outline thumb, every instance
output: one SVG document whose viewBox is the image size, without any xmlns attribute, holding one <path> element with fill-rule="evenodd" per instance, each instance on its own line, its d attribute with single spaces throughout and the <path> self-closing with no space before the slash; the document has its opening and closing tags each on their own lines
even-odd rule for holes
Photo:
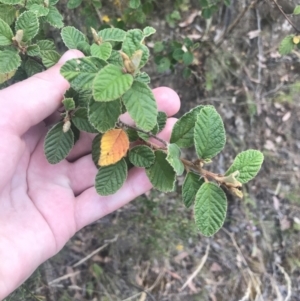
<svg viewBox="0 0 300 301">
<path fill-rule="evenodd" d="M 1 106 L 6 108 L 6 112 L 5 117 L 0 123 L 11 124 L 10 120 L 14 120 L 13 127 L 13 131 L 18 134 L 21 135 L 31 127 L 39 123 L 55 111 L 60 105 L 65 91 L 69 88 L 69 84 L 60 73 L 61 66 L 68 60 L 85 56 L 80 51 L 76 50 L 68 50 L 61 58 L 56 65 L 41 73 L 39 73 L 25 80 L 0 91 Z"/>
</svg>

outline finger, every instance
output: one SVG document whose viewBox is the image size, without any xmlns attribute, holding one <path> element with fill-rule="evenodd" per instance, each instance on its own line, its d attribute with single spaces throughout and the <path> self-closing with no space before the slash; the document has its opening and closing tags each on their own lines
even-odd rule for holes
<svg viewBox="0 0 300 301">
<path fill-rule="evenodd" d="M 39 123 L 55 111 L 60 106 L 64 93 L 70 86 L 60 73 L 60 67 L 68 60 L 73 58 L 82 57 L 82 53 L 76 50 L 70 50 L 64 54 L 58 63 L 54 66 L 46 71 L 37 74 L 25 80 L 0 91 L 1 107 L 1 118 L 0 125 L 4 126 L 6 129 L 10 129 L 15 133 L 21 135 L 27 131 L 30 127 Z"/>
<path fill-rule="evenodd" d="M 178 112 L 180 108 L 180 100 L 178 94 L 173 90 L 169 88 L 165 87 L 160 87 L 152 90 L 157 103 L 157 107 L 158 111 L 162 111 L 166 113 L 167 115 L 168 116 L 172 116 Z M 127 124 L 131 125 L 135 124 L 134 123 L 128 113 L 125 113 L 121 118 L 122 121 Z"/>
<path fill-rule="evenodd" d="M 92 147 L 92 142 L 96 134 L 93 134 L 85 132 L 80 132 L 80 137 L 78 141 L 75 144 L 69 155 L 68 155 L 66 159 L 70 162 L 72 162 L 83 156 L 88 154 L 91 153 Z"/>
<path fill-rule="evenodd" d="M 94 187 L 89 188 L 82 192 L 76 199 L 76 215 L 77 219 L 76 223 L 78 230 L 102 217 L 123 206 L 140 195 L 148 191 L 152 186 L 143 168 L 132 168 L 129 172 L 125 183 L 114 195 L 102 197 L 98 195 Z M 165 128 L 159 135 L 161 139 L 168 140 L 170 137 L 171 130 L 177 119 L 170 117 Z"/>
<path fill-rule="evenodd" d="M 159 112 L 160 111 L 164 111 L 169 117 L 177 113 L 180 107 L 180 101 L 178 96 L 176 92 L 171 89 L 165 87 L 161 87 L 153 90 L 154 96 L 155 96 Z M 92 141 L 96 135 L 81 132 L 79 141 L 75 145 L 71 152 L 67 158 L 67 160 L 71 162 L 78 159 L 78 158 L 91 152 L 92 145 Z M 122 116 L 122 121 L 128 124 L 135 124 L 127 113 Z"/>
<path fill-rule="evenodd" d="M 95 178 L 98 171 L 92 159 L 92 155 L 87 155 L 70 164 L 68 175 L 70 180 L 70 184 L 72 189 L 74 192 L 75 196 L 80 194 L 81 193 L 85 190 L 95 185 Z"/>
</svg>

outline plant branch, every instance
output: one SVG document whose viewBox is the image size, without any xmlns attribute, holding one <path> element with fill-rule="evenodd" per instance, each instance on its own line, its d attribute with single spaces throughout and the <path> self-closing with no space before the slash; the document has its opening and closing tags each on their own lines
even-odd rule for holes
<svg viewBox="0 0 300 301">
<path fill-rule="evenodd" d="M 165 140 L 164 140 L 158 137 L 150 132 L 145 131 L 134 126 L 129 125 L 121 121 L 118 122 L 121 127 L 125 127 L 124 126 L 128 128 L 132 129 L 145 134 L 152 138 L 153 138 L 158 141 L 162 143 L 166 148 L 168 144 Z"/>
<path fill-rule="evenodd" d="M 298 33 L 300 33 L 300 31 L 291 20 L 286 14 L 283 10 L 281 6 L 277 3 L 277 0 L 272 0 L 277 7 L 281 13 L 290 24 L 295 30 Z"/>
</svg>

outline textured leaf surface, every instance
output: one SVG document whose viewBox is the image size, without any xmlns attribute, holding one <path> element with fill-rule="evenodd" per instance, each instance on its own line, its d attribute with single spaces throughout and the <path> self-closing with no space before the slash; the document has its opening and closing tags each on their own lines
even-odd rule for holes
<svg viewBox="0 0 300 301">
<path fill-rule="evenodd" d="M 180 147 L 191 147 L 194 143 L 194 129 L 197 118 L 197 116 L 200 112 L 201 110 L 204 106 L 201 105 L 196 107 L 185 114 L 176 122 L 173 128 L 170 141 L 171 143 L 175 143 Z"/>
<path fill-rule="evenodd" d="M 88 119 L 88 115 L 87 110 L 86 108 L 81 108 L 77 109 L 72 118 L 72 121 L 74 124 L 79 130 L 91 133 L 97 133 L 97 131 L 90 123 Z"/>
<path fill-rule="evenodd" d="M 146 131 L 150 131 L 155 127 L 157 120 L 157 107 L 155 99 L 153 94 L 150 88 L 146 84 L 136 81 L 132 84 L 132 88 L 125 93 L 122 98 L 126 108 L 128 112 L 131 117 L 135 122 L 138 127 Z"/>
<path fill-rule="evenodd" d="M 196 174 L 192 172 L 188 172 L 185 178 L 182 188 L 182 193 L 183 201 L 184 205 L 188 208 L 192 205 L 195 199 L 196 194 L 200 187 L 204 182 L 204 179 L 200 177 L 202 176 Z"/>
<path fill-rule="evenodd" d="M 17 9 L 13 6 L 8 5 L 4 4 L 0 4 L 0 19 L 1 19 L 9 25 L 10 25 L 14 22 L 16 14 Z M 1 24 L 0 26 L 1 27 Z M 1 32 L 1 29 L 0 30 Z"/>
<path fill-rule="evenodd" d="M 73 59 L 68 61 L 62 66 L 60 71 L 63 76 L 67 79 L 72 87 L 77 90 L 80 89 L 91 89 L 93 80 L 96 76 L 100 69 L 106 65 L 104 61 L 94 57 L 86 57 L 82 58 Z"/>
<path fill-rule="evenodd" d="M 34 60 L 29 58 L 30 59 L 27 59 L 24 65 L 24 69 L 28 77 L 34 76 L 33 75 L 43 71 L 44 70 L 43 66 Z"/>
<path fill-rule="evenodd" d="M 59 122 L 59 123 L 52 127 L 48 132 L 45 138 L 44 149 L 46 157 L 49 163 L 54 164 L 55 164 L 65 159 L 71 150 L 74 144 L 74 135 L 72 131 L 70 130 L 65 133 L 63 131 L 63 122 Z"/>
<path fill-rule="evenodd" d="M 127 134 L 124 130 L 120 129 L 112 129 L 103 134 L 101 141 L 101 153 L 99 161 L 99 165 L 101 166 L 105 166 L 113 164 L 121 160 L 126 154 L 129 148 L 129 140 Z"/>
<path fill-rule="evenodd" d="M 130 58 L 137 50 L 141 49 L 141 42 L 143 39 L 143 33 L 141 30 L 137 29 L 134 29 L 127 31 L 124 41 L 122 45 L 122 51 L 128 55 Z"/>
<path fill-rule="evenodd" d="M 168 151 L 167 160 L 173 168 L 178 176 L 182 175 L 184 171 L 184 165 L 180 159 L 181 153 L 180 148 L 175 144 L 169 144 L 168 147 Z"/>
<path fill-rule="evenodd" d="M 113 50 L 112 51 L 110 58 L 108 60 L 109 63 L 113 65 L 118 66 L 122 68 L 123 68 L 123 61 L 119 51 Z"/>
<path fill-rule="evenodd" d="M 19 54 L 15 51 L 7 50 L 3 50 L 5 51 L 0 51 L 0 74 L 10 73 L 11 72 L 15 70 L 19 67 L 21 63 L 21 59 Z"/>
<path fill-rule="evenodd" d="M 235 178 L 243 184 L 246 183 L 255 177 L 259 171 L 263 162 L 264 158 L 263 154 L 259 151 L 249 149 L 251 150 L 244 151 L 238 154 L 234 160 L 233 164 L 232 164 L 228 170 L 225 175 L 229 175 L 236 171 L 239 171 L 239 175 Z"/>
<path fill-rule="evenodd" d="M 49 8 L 49 12 L 46 17 L 42 17 L 43 19 L 44 20 L 48 22 L 48 23 L 54 27 L 58 28 L 62 28 L 64 25 L 63 21 L 63 17 L 56 8 L 57 7 L 51 6 Z"/>
<path fill-rule="evenodd" d="M 61 35 L 64 43 L 69 49 L 77 49 L 77 45 L 81 42 L 84 42 L 85 40 L 85 35 L 74 27 L 72 26 L 66 26 L 68 27 L 64 27 L 61 31 Z"/>
<path fill-rule="evenodd" d="M 107 28 L 98 32 L 98 36 L 102 38 L 102 41 L 112 41 L 121 42 L 124 40 L 126 33 L 125 31 L 117 28 Z"/>
<path fill-rule="evenodd" d="M 7 81 L 15 75 L 16 71 L 15 69 L 14 71 L 7 73 L 5 73 L 1 74 L 0 72 L 0 84 L 1 84 Z"/>
<path fill-rule="evenodd" d="M 1 19 L 0 20 L 0 46 L 7 46 L 12 44 L 13 33 L 10 27 L 6 22 Z"/>
<path fill-rule="evenodd" d="M 95 56 L 106 61 L 111 55 L 112 51 L 112 46 L 109 42 L 105 42 L 99 45 L 95 44 L 94 43 L 91 47 L 91 52 L 92 56 Z"/>
<path fill-rule="evenodd" d="M 67 8 L 69 9 L 73 9 L 79 7 L 83 0 L 69 0 L 67 4 Z"/>
<path fill-rule="evenodd" d="M 26 51 L 29 56 L 39 56 L 40 54 L 40 49 L 38 45 L 34 44 L 29 46 L 28 46 Z"/>
<path fill-rule="evenodd" d="M 91 98 L 89 105 L 89 112 L 88 110 L 90 123 L 99 131 L 103 133 L 109 130 L 114 128 L 117 121 L 122 112 L 121 111 L 121 102 L 120 100 L 116 100 L 108 102 L 96 102 L 92 99 Z"/>
<path fill-rule="evenodd" d="M 99 168 L 99 164 L 98 164 L 100 156 L 100 146 L 101 142 L 102 134 L 98 134 L 93 140 L 92 145 L 92 159 L 97 168 Z"/>
<path fill-rule="evenodd" d="M 143 33 L 144 37 L 148 37 L 152 35 L 156 32 L 156 29 L 152 27 L 148 26 L 143 29 Z"/>
<path fill-rule="evenodd" d="M 15 27 L 16 31 L 22 29 L 23 31 L 23 41 L 28 41 L 35 37 L 37 35 L 39 28 L 39 23 L 38 18 L 36 14 L 30 11 L 24 11 L 19 17 L 16 22 L 16 26 Z"/>
<path fill-rule="evenodd" d="M 129 159 L 132 164 L 137 167 L 149 167 L 154 163 L 155 157 L 154 152 L 147 146 L 143 145 L 139 145 L 132 148 L 129 152 Z"/>
<path fill-rule="evenodd" d="M 146 173 L 151 183 L 154 187 L 155 188 L 163 192 L 168 192 L 173 191 L 175 187 L 176 175 L 175 171 L 166 159 L 167 155 L 164 152 L 160 151 L 156 151 L 155 154 L 155 161 L 153 165 L 146 169 Z"/>
<path fill-rule="evenodd" d="M 135 78 L 136 81 L 138 81 L 142 82 L 146 84 L 148 84 L 152 81 L 151 80 L 149 76 L 146 72 L 140 72 Z"/>
<path fill-rule="evenodd" d="M 227 205 L 227 201 L 226 196 L 224 192 L 220 187 L 213 183 L 204 183 L 200 188 L 197 193 L 195 199 L 194 213 L 195 217 L 195 221 L 197 226 L 202 234 L 206 236 L 211 236 L 217 232 L 222 226 L 224 222 L 226 217 Z"/>
<path fill-rule="evenodd" d="M 202 109 L 198 115 L 194 130 L 194 138 L 196 151 L 199 157 L 203 159 L 211 159 L 216 155 L 224 148 L 226 140 L 226 136 L 224 126 L 221 117 L 213 107 L 207 106 Z"/>
<path fill-rule="evenodd" d="M 39 45 L 40 51 L 56 50 L 55 45 L 52 41 L 46 40 L 41 40 L 37 41 L 37 43 L 38 47 Z"/>
<path fill-rule="evenodd" d="M 65 110 L 69 111 L 70 110 L 74 110 L 75 108 L 75 102 L 73 98 L 65 98 L 62 102 L 64 106 Z"/>
<path fill-rule="evenodd" d="M 49 68 L 53 66 L 59 61 L 60 57 L 61 57 L 59 53 L 53 50 L 48 50 L 50 51 L 41 51 L 42 62 L 46 68 Z"/>
<path fill-rule="evenodd" d="M 286 36 L 282 41 L 279 46 L 279 52 L 281 55 L 285 55 L 290 54 L 294 47 L 293 39 L 294 35 L 288 35 L 290 36 Z"/>
<path fill-rule="evenodd" d="M 131 86 L 133 81 L 132 75 L 128 74 L 124 74 L 120 68 L 116 66 L 110 64 L 105 67 L 99 71 L 95 78 L 93 82 L 93 93 L 95 101 L 111 101 L 121 97 Z"/>
<path fill-rule="evenodd" d="M 46 16 L 49 12 L 49 8 L 48 8 L 43 5 L 35 4 L 35 3 L 33 4 L 28 7 L 29 11 L 30 11 L 36 14 L 38 16 L 36 17 Z"/>
<path fill-rule="evenodd" d="M 1 3 L 5 4 L 14 5 L 19 4 L 24 1 L 22 0 L 1 0 Z"/>
<path fill-rule="evenodd" d="M 157 117 L 157 121 L 158 129 L 157 133 L 161 132 L 165 127 L 166 125 L 167 120 L 167 116 L 165 112 L 159 111 Z"/>
<path fill-rule="evenodd" d="M 127 177 L 127 165 L 124 159 L 122 159 L 122 160 L 112 165 L 101 167 L 98 172 L 96 176 L 95 183 L 95 187 L 98 194 L 104 196 L 112 194 L 118 191 L 123 185 Z"/>
</svg>

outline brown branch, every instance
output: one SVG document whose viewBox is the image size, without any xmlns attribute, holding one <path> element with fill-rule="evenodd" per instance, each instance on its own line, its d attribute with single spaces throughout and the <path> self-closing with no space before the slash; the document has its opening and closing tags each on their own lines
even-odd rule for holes
<svg viewBox="0 0 300 301">
<path fill-rule="evenodd" d="M 277 7 L 281 13 L 290 24 L 295 30 L 298 33 L 300 33 L 300 31 L 290 19 L 283 10 L 281 6 L 277 3 L 277 0 L 272 0 Z"/>
</svg>

